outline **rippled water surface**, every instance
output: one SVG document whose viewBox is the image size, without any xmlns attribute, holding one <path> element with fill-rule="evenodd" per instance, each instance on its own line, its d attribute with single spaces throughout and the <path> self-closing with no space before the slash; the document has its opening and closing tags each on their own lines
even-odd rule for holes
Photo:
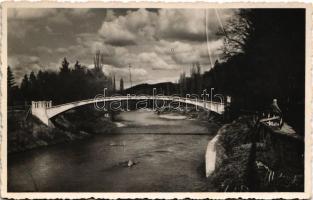
<svg viewBox="0 0 313 200">
<path fill-rule="evenodd" d="M 152 112 L 146 111 L 132 111 L 119 114 L 116 119 L 119 126 L 109 135 L 98 135 L 90 139 L 63 144 L 10 155 L 8 159 L 8 191 L 27 191 L 72 192 L 76 191 L 87 192 L 118 192 L 173 191 L 210 191 L 214 190 L 209 181 L 204 177 L 204 156 L 207 143 L 215 134 L 216 128 L 200 121 L 184 119 L 172 119 L 161 118 Z M 135 165 L 127 167 L 130 159 Z"/>
</svg>

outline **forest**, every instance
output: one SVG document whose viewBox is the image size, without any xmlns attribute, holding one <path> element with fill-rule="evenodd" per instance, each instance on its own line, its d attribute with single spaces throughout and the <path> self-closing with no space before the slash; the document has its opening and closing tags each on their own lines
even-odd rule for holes
<svg viewBox="0 0 313 200">
<path fill-rule="evenodd" d="M 233 100 L 232 104 L 232 108 L 240 116 L 242 110 L 255 111 L 261 111 L 268 108 L 274 98 L 278 100 L 278 103 L 283 112 L 285 120 L 301 133 L 303 133 L 304 127 L 305 76 L 305 9 L 243 9 L 238 12 L 239 17 L 231 20 L 226 25 L 220 32 L 224 39 L 224 61 L 216 61 L 214 67 L 209 71 L 201 75 L 198 71 L 196 67 L 193 71 L 192 76 L 187 78 L 182 74 L 180 80 L 180 86 L 182 93 L 190 92 L 197 90 L 197 84 L 196 80 L 201 83 L 198 88 L 205 89 L 214 88 L 217 93 L 231 96 Z"/>
<path fill-rule="evenodd" d="M 36 75 L 33 71 L 29 75 L 25 74 L 23 79 L 19 87 L 15 84 L 15 82 L 13 73 L 10 67 L 8 67 L 8 102 L 9 106 L 30 104 L 30 101 L 43 100 L 52 100 L 55 104 L 59 104 L 79 100 L 92 98 L 97 94 L 102 94 L 104 87 L 108 88 L 108 92 L 112 94 L 118 92 L 116 84 L 115 75 L 107 75 L 102 71 L 103 65 L 101 61 L 101 55 L 99 50 L 94 57 L 94 68 L 89 69 L 85 66 L 82 66 L 77 60 L 72 68 L 66 58 L 63 59 L 59 72 L 49 71 L 39 71 Z M 124 85 L 122 77 L 120 80 L 120 87 L 123 92 Z"/>
</svg>

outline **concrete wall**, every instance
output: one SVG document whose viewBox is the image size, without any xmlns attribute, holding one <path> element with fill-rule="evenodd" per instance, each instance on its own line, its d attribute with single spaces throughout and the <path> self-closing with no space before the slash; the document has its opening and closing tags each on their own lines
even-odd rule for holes
<svg viewBox="0 0 313 200">
<path fill-rule="evenodd" d="M 205 169 L 206 177 L 209 177 L 214 171 L 216 167 L 217 154 L 217 150 L 216 148 L 219 136 L 220 136 L 219 132 L 208 144 L 206 151 L 205 158 Z"/>
</svg>

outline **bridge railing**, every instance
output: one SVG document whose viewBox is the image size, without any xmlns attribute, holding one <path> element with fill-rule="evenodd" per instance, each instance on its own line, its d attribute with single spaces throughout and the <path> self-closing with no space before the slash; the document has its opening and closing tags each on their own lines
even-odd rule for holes
<svg viewBox="0 0 313 200">
<path fill-rule="evenodd" d="M 181 102 L 188 101 L 196 103 L 198 102 L 201 103 L 213 104 L 218 105 L 224 105 L 224 102 L 208 101 L 200 99 L 195 100 L 194 98 L 177 97 L 161 96 L 150 96 L 146 95 L 148 96 L 121 96 L 111 97 L 97 98 L 82 100 L 67 103 L 51 106 L 49 109 L 57 108 L 62 107 L 67 105 L 83 103 L 84 102 L 96 102 L 117 100 L 136 100 L 143 99 L 154 100 L 152 99 L 160 100 L 179 101 Z"/>
</svg>

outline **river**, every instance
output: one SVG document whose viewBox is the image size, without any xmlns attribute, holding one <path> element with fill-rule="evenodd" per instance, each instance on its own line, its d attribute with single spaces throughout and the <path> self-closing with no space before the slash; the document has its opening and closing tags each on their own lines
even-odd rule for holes
<svg viewBox="0 0 313 200">
<path fill-rule="evenodd" d="M 210 182 L 205 176 L 204 163 L 205 150 L 209 140 L 214 137 L 217 127 L 213 124 L 185 118 L 181 116 L 165 115 L 159 116 L 150 111 L 137 110 L 118 114 L 115 119 L 118 127 L 110 134 L 97 135 L 91 138 L 66 144 L 61 144 L 19 153 L 10 154 L 8 158 L 8 191 L 13 192 L 31 191 L 48 192 L 163 192 L 188 192 L 215 191 Z M 129 161 L 136 163 L 128 168 Z"/>
</svg>

